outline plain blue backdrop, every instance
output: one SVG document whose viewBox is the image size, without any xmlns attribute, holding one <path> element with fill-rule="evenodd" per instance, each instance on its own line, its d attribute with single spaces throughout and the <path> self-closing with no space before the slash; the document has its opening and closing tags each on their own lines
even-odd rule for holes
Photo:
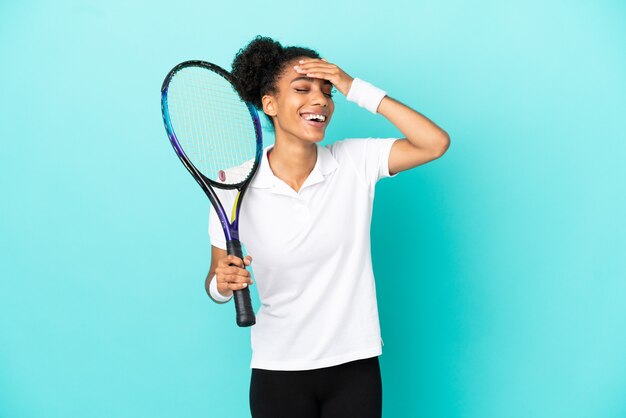
<svg viewBox="0 0 626 418">
<path fill-rule="evenodd" d="M 378 184 L 372 227 L 373 256 L 384 345 L 382 360 L 385 417 L 476 418 L 616 418 L 626 416 L 626 229 L 625 214 L 626 7 L 622 1 L 429 1 L 291 2 L 121 1 L 0 1 L 0 192 L 0 417 L 247 417 L 250 347 L 249 330 L 234 326 L 234 307 L 211 303 L 202 286 L 210 261 L 207 199 L 177 159 L 165 135 L 160 112 L 160 86 L 168 70 L 183 59 L 204 59 L 229 67 L 235 52 L 258 34 L 273 36 L 285 44 L 310 46 L 354 76 L 368 80 L 432 119 L 450 134 L 453 145 L 443 158 Z M 372 115 L 338 96 L 336 113 L 325 143 L 347 137 L 400 135 L 382 116 Z"/>
</svg>

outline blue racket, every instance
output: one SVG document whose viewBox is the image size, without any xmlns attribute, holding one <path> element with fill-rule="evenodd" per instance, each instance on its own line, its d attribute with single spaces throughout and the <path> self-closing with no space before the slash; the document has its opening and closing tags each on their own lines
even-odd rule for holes
<svg viewBox="0 0 626 418">
<path fill-rule="evenodd" d="M 244 259 L 239 238 L 239 213 L 245 192 L 258 167 L 262 152 L 262 132 L 258 115 L 254 106 L 243 101 L 237 92 L 231 74 L 214 64 L 202 61 L 186 61 L 173 68 L 166 77 L 162 86 L 161 104 L 164 124 L 171 143 L 181 161 L 207 195 L 219 218 L 226 238 L 227 253 Z M 255 325 L 255 317 L 251 302 L 249 288 L 233 291 L 236 311 L 236 322 L 240 327 Z M 213 188 L 238 190 L 230 219 Z"/>
</svg>

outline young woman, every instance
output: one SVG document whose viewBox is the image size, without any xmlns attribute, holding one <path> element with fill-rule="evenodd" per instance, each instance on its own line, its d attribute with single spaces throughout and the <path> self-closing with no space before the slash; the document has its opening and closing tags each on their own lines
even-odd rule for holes
<svg viewBox="0 0 626 418">
<path fill-rule="evenodd" d="M 236 55 L 232 67 L 240 95 L 266 114 L 275 129 L 275 144 L 266 148 L 257 174 L 250 184 L 240 215 L 240 240 L 255 258 L 254 268 L 261 306 L 251 333 L 253 355 L 251 365 L 250 408 L 254 418 L 307 417 L 381 417 L 382 391 L 378 356 L 382 351 L 370 246 L 370 226 L 375 185 L 378 180 L 418 166 L 442 156 L 449 146 L 448 134 L 418 112 L 387 96 L 385 92 L 360 79 L 353 77 L 309 48 L 285 47 L 270 38 L 257 37 Z M 320 145 L 334 112 L 333 87 L 349 100 L 385 117 L 401 131 L 405 138 L 341 140 L 326 146 Z M 253 283 L 246 268 L 253 260 L 248 254 L 244 260 L 228 255 L 218 219 L 212 212 L 209 224 L 212 247 L 211 267 L 206 280 L 207 293 L 218 303 L 229 301 L 233 291 Z M 232 203 L 235 192 L 219 191 L 222 202 Z"/>
</svg>

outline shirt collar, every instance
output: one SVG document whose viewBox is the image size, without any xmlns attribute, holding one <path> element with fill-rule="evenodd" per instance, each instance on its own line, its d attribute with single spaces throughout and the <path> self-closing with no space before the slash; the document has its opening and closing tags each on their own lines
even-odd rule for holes
<svg viewBox="0 0 626 418">
<path fill-rule="evenodd" d="M 316 143 L 317 151 L 317 158 L 316 163 L 312 171 L 307 178 L 301 189 L 314 184 L 324 181 L 326 176 L 332 173 L 339 166 L 329 149 Z M 274 145 L 270 145 L 263 150 L 262 156 L 258 170 L 251 182 L 249 187 L 258 188 L 272 188 L 276 189 L 279 185 L 284 185 L 285 183 L 274 175 L 270 167 L 267 155 L 268 150 L 273 149 Z"/>
</svg>

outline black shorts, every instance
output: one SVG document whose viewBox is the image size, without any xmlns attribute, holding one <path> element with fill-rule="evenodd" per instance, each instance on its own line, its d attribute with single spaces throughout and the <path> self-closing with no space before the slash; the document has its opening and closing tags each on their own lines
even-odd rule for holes
<svg viewBox="0 0 626 418">
<path fill-rule="evenodd" d="M 250 391 L 250 410 L 253 418 L 380 418 L 382 413 L 382 384 L 378 356 L 368 359 L 358 360 L 326 368 L 300 371 L 275 371 L 259 369 L 252 369 Z"/>
</svg>

